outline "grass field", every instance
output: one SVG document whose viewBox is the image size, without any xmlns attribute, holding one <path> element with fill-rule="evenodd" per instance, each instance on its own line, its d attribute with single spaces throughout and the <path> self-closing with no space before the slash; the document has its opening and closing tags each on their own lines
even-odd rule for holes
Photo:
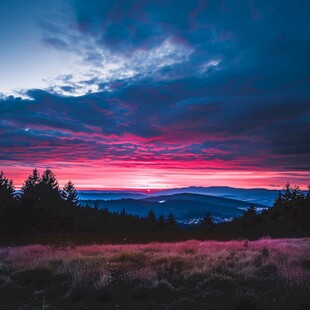
<svg viewBox="0 0 310 310">
<path fill-rule="evenodd" d="M 175 243 L 157 243 L 133 245 L 97 245 L 60 247 L 41 245 L 0 248 L 0 309 L 237 309 L 241 310 L 262 309 L 310 309 L 310 239 L 264 239 L 256 241 L 231 241 L 227 242 L 209 241 L 191 241 Z"/>
</svg>

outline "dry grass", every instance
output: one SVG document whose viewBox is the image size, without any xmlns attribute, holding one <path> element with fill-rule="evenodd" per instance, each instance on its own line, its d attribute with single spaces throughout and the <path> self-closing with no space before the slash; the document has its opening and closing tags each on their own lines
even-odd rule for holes
<svg viewBox="0 0 310 310">
<path fill-rule="evenodd" d="M 0 248 L 0 295 L 3 296 L 0 302 L 0 308 L 11 309 L 166 309 L 310 309 L 310 239 L 264 239 L 257 241 L 235 241 L 225 242 L 209 241 L 205 242 L 191 241 L 176 243 L 155 243 L 140 245 L 99 245 L 58 247 L 37 245 Z"/>
</svg>

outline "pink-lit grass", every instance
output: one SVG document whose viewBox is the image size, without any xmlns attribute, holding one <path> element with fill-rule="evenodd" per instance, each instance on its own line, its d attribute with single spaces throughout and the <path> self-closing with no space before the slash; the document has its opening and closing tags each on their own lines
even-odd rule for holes
<svg viewBox="0 0 310 310">
<path fill-rule="evenodd" d="M 16 274 L 38 269 L 49 270 L 52 275 L 60 275 L 66 277 L 68 284 L 65 298 L 69 298 L 78 290 L 86 292 L 108 292 L 112 288 L 116 290 L 123 286 L 148 290 L 185 291 L 189 289 L 202 298 L 207 298 L 229 289 L 232 295 L 233 300 L 239 300 L 243 295 L 258 299 L 271 293 L 265 290 L 264 286 L 274 282 L 275 287 L 271 286 L 271 290 L 281 290 L 283 295 L 288 295 L 294 292 L 301 295 L 310 292 L 310 271 L 309 267 L 310 253 L 310 239 L 270 239 L 266 238 L 256 241 L 231 241 L 227 242 L 209 241 L 202 242 L 194 240 L 185 242 L 118 245 L 99 245 L 56 247 L 52 246 L 35 245 L 18 247 L 8 247 L 0 249 L 0 272 L 2 285 L 9 285 Z"/>
</svg>

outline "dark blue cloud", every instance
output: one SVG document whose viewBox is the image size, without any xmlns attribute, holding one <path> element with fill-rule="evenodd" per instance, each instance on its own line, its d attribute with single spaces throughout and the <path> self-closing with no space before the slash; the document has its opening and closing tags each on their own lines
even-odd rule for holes
<svg viewBox="0 0 310 310">
<path fill-rule="evenodd" d="M 284 89 L 305 89 L 309 82 L 309 61 L 307 56 L 310 52 L 309 28 L 306 11 L 310 4 L 304 0 L 291 3 L 279 1 L 237 1 L 233 2 L 223 1 L 108 1 L 102 2 L 79 0 L 74 1 L 75 26 L 63 24 L 68 30 L 62 33 L 57 19 L 58 26 L 53 26 L 53 20 L 41 23 L 46 34 L 43 40 L 58 49 L 65 48 L 81 57 L 87 70 L 73 73 L 71 80 L 59 78 L 63 87 L 50 87 L 54 92 L 65 93 L 66 95 L 104 90 L 107 85 L 120 81 L 132 85 L 154 82 L 174 82 L 178 80 L 198 80 L 197 85 L 202 85 L 211 96 L 217 96 L 223 91 L 236 95 L 247 95 L 262 93 L 280 92 Z"/>
<path fill-rule="evenodd" d="M 310 170 L 309 153 L 310 108 L 308 102 L 303 98 L 303 94 L 290 94 L 284 93 L 280 95 L 203 97 L 204 90 L 196 89 L 195 97 L 184 99 L 184 89 L 180 93 L 173 91 L 178 85 L 160 83 L 161 85 L 128 86 L 111 93 L 91 94 L 75 98 L 63 97 L 40 91 L 32 91 L 28 94 L 35 99 L 31 101 L 22 101 L 14 99 L 2 101 L 0 110 L 2 115 L 1 130 L 5 135 L 5 139 L 0 140 L 0 147 L 6 150 L 0 155 L 3 160 L 27 158 L 31 160 L 53 158 L 57 155 L 58 160 L 65 161 L 73 150 L 72 161 L 84 158 L 99 159 L 103 157 L 112 160 L 140 160 L 147 161 L 158 160 L 201 161 L 220 160 L 227 163 L 242 162 L 243 168 L 275 168 L 291 170 Z M 197 84 L 186 81 L 189 88 Z"/>
<path fill-rule="evenodd" d="M 50 21 L 41 23 L 44 34 L 43 42 L 51 47 L 80 55 L 83 63 L 88 69 L 59 77 L 59 85 L 49 91 L 35 90 L 27 92 L 33 101 L 10 98 L 0 102 L 1 121 L 0 127 L 6 138 L 0 140 L 0 147 L 5 149 L 0 158 L 22 160 L 22 153 L 41 152 L 48 156 L 47 149 L 52 148 L 59 158 L 64 161 L 72 149 L 77 149 L 73 157 L 97 159 L 106 156 L 109 160 L 120 157 L 125 160 L 151 161 L 156 158 L 184 161 L 201 161 L 218 160 L 225 161 L 228 168 L 230 162 L 249 168 L 278 168 L 284 170 L 310 170 L 310 100 L 309 77 L 310 31 L 307 13 L 310 7 L 309 1 L 172 1 L 111 1 L 79 0 L 73 2 L 76 24 L 63 32 Z M 81 97 L 69 96 L 84 88 Z M 97 91 L 91 91 L 93 85 Z"/>
</svg>

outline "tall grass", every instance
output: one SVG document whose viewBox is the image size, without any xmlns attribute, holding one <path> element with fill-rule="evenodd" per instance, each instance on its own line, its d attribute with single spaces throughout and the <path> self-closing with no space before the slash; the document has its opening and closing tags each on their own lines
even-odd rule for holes
<svg viewBox="0 0 310 310">
<path fill-rule="evenodd" d="M 37 245 L 18 247 L 6 247 L 0 249 L 0 294 L 5 297 L 0 300 L 0 306 L 9 309 L 42 309 L 43 299 L 45 309 L 66 309 L 72 307 L 76 309 L 112 309 L 116 307 L 120 309 L 185 309 L 189 307 L 195 309 L 256 309 L 297 309 L 310 306 L 310 239 L 303 239 L 263 239 L 256 241 L 236 241 L 224 242 L 212 241 L 202 242 L 194 240 L 176 243 L 156 243 L 133 245 L 97 245 L 60 247 Z"/>
</svg>

